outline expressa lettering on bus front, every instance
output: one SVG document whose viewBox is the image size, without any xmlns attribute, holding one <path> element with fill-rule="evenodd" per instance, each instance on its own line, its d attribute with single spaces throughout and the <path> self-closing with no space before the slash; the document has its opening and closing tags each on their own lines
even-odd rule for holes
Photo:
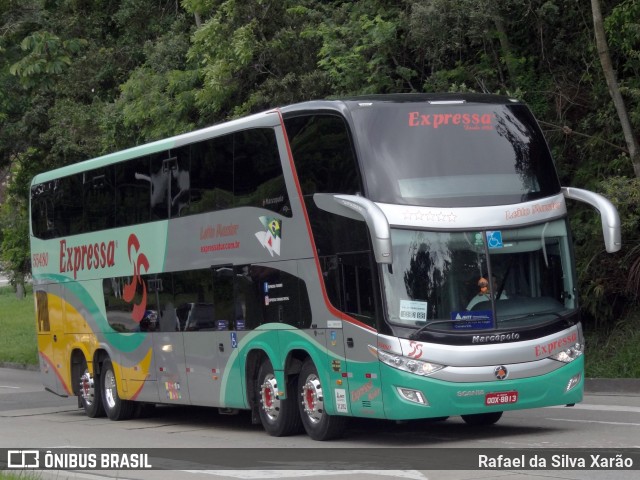
<svg viewBox="0 0 640 480">
<path fill-rule="evenodd" d="M 430 127 L 436 129 L 443 125 L 449 125 L 462 126 L 467 130 L 492 129 L 492 125 L 493 114 L 461 113 L 457 113 L 453 114 L 449 113 L 423 114 L 419 112 L 409 112 L 408 123 L 409 127 L 424 126 Z"/>
</svg>

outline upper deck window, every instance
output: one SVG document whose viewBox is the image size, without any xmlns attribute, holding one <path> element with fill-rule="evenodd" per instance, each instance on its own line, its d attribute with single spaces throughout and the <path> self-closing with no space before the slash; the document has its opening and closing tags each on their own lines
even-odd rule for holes
<svg viewBox="0 0 640 480">
<path fill-rule="evenodd" d="M 523 105 L 475 104 L 381 103 L 357 105 L 352 111 L 368 197 L 377 202 L 414 205 L 459 207 L 510 204 L 546 197 L 560 192 L 560 186 L 546 142 L 530 111 Z"/>
</svg>

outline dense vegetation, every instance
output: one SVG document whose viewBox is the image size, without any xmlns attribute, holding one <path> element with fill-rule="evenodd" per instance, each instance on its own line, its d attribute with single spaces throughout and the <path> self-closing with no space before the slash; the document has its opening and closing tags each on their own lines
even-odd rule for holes
<svg viewBox="0 0 640 480">
<path fill-rule="evenodd" d="M 601 6 L 612 69 L 634 133 L 640 131 L 640 3 L 636 0 L 502 0 L 172 0 L 0 0 L 0 170 L 9 182 L 0 214 L 2 258 L 16 285 L 29 270 L 26 212 L 29 179 L 37 172 L 286 103 L 315 98 L 366 93 L 455 91 L 505 93 L 527 101 L 538 117 L 554 153 L 563 184 L 591 189 L 608 195 L 618 206 L 623 220 L 623 250 L 615 255 L 605 255 L 598 216 L 586 207 L 572 207 L 582 304 L 589 326 L 608 328 L 631 321 L 640 299 L 640 163 L 622 127 L 620 112 L 613 103 L 595 40 L 592 3 Z"/>
</svg>

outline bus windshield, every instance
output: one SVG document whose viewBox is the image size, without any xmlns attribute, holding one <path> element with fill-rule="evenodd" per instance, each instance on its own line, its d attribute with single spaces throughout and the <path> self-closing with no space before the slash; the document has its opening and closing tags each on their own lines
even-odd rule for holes
<svg viewBox="0 0 640 480">
<path fill-rule="evenodd" d="M 526 106 L 519 104 L 492 104 L 470 103 L 430 105 L 423 103 L 379 103 L 371 104 L 361 103 L 351 109 L 360 151 L 368 197 L 375 202 L 442 207 L 462 207 L 512 204 L 547 197 L 560 192 L 560 186 L 546 142 L 535 120 Z"/>
<path fill-rule="evenodd" d="M 576 308 L 574 287 L 575 283 L 565 220 L 560 219 L 542 224 L 507 230 L 487 231 L 446 232 L 392 229 L 394 265 L 391 272 L 384 268 L 384 281 L 388 318 L 392 324 L 421 327 L 432 330 L 447 330 L 451 331 L 520 328 L 536 326 L 555 321 Z"/>
</svg>

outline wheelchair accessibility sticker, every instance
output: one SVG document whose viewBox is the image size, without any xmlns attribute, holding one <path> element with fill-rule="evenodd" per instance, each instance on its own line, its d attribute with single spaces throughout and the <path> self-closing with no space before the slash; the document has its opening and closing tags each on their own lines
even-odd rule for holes
<svg viewBox="0 0 640 480">
<path fill-rule="evenodd" d="M 486 234 L 488 247 L 491 249 L 502 248 L 504 247 L 502 237 L 501 231 L 487 231 Z"/>
</svg>

